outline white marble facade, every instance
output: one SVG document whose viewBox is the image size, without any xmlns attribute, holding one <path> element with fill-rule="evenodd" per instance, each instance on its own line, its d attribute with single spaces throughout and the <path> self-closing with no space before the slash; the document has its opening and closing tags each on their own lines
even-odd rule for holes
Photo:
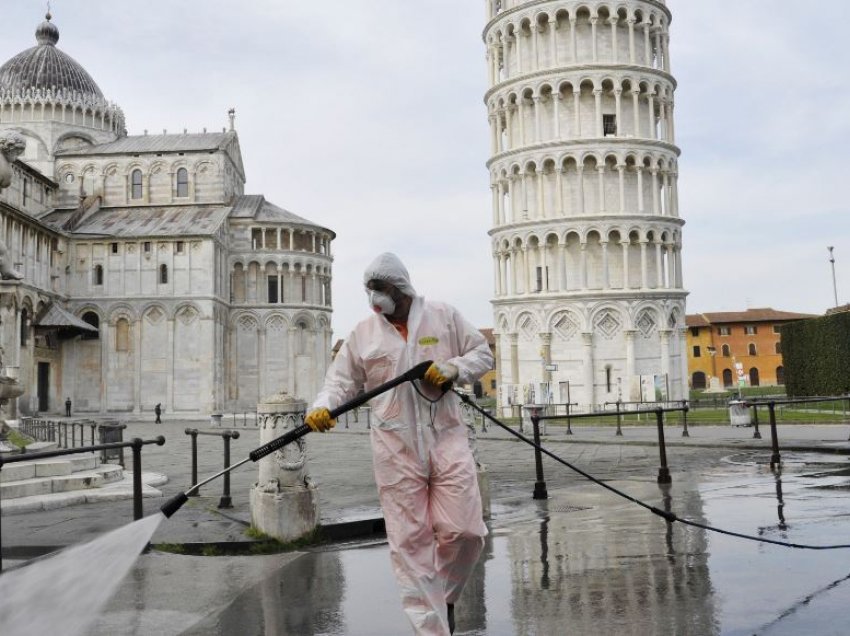
<svg viewBox="0 0 850 636">
<path fill-rule="evenodd" d="M 227 128 L 217 132 L 127 136 L 121 109 L 106 100 L 85 69 L 57 48 L 58 30 L 49 18 L 37 28 L 37 45 L 0 65 L 0 136 L 13 131 L 25 137 L 28 147 L 13 166 L 12 184 L 0 193 L 0 237 L 8 249 L 7 257 L 24 279 L 0 281 L 0 337 L 4 367 L 28 388 L 16 406 L 19 413 L 61 413 L 69 396 L 75 414 L 144 413 L 161 403 L 166 414 L 191 417 L 215 412 L 253 410 L 261 397 L 284 390 L 309 402 L 318 390 L 331 355 L 331 231 L 267 202 L 263 196 L 244 194 L 245 175 L 233 111 Z M 97 335 L 81 333 L 79 319 L 97 328 Z M 56 305 L 68 313 L 64 320 L 46 312 Z"/>
<path fill-rule="evenodd" d="M 492 245 L 494 280 L 494 313 L 500 405 L 535 402 L 574 402 L 586 408 L 617 400 L 632 401 L 646 397 L 640 382 L 655 381 L 671 400 L 686 397 L 685 298 L 681 271 L 682 221 L 678 206 L 678 156 L 673 115 L 675 80 L 670 72 L 669 41 L 670 10 L 656 0 L 592 1 L 560 0 L 485 0 L 488 21 L 484 33 L 490 86 L 485 96 L 491 130 L 491 156 L 488 162 L 493 202 Z"/>
</svg>

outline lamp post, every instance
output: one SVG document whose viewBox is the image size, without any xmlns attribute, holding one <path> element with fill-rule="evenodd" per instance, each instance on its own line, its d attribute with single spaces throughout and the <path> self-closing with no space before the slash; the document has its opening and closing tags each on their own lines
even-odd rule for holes
<svg viewBox="0 0 850 636">
<path fill-rule="evenodd" d="M 835 261 L 833 253 L 834 246 L 828 246 L 829 256 L 829 260 L 831 264 L 832 277 L 834 296 L 834 306 L 837 307 L 838 305 L 837 287 L 836 283 L 835 266 Z"/>
</svg>

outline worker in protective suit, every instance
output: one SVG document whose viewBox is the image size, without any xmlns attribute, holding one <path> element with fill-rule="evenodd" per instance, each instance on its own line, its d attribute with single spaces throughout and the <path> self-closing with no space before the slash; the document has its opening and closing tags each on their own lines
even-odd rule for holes
<svg viewBox="0 0 850 636">
<path fill-rule="evenodd" d="M 405 383 L 371 400 L 373 419 L 371 430 L 374 473 L 384 514 L 392 564 L 401 592 L 403 607 L 417 634 L 443 636 L 454 632 L 454 605 L 480 555 L 486 530 L 483 520 L 475 463 L 469 446 L 457 396 L 441 389 L 447 382 L 471 383 L 493 367 L 493 359 L 484 337 L 451 306 L 417 296 L 405 267 L 394 253 L 381 254 L 365 271 L 364 281 L 373 315 L 358 324 L 343 344 L 326 375 L 325 383 L 305 421 L 313 430 L 322 432 L 334 427 L 329 410 L 401 374 L 422 361 L 434 360 L 423 381 Z"/>
</svg>

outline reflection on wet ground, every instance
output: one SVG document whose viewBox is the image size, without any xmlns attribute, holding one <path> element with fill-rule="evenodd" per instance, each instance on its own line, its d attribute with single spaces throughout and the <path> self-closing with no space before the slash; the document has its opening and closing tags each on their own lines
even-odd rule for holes
<svg viewBox="0 0 850 636">
<path fill-rule="evenodd" d="M 741 635 L 844 634 L 844 602 L 850 589 L 850 550 L 825 551 L 797 550 L 746 541 L 679 524 L 672 524 L 591 484 L 555 491 L 547 502 L 524 500 L 496 505 L 485 552 L 457 608 L 458 634 L 495 636 L 516 634 Z M 699 522 L 735 531 L 799 543 L 826 544 L 850 542 L 850 502 L 842 491 L 849 485 L 846 462 L 814 456 L 783 456 L 784 472 L 776 476 L 764 467 L 763 455 L 735 454 L 717 468 L 692 474 L 675 473 L 673 485 L 661 488 L 650 479 L 611 483 L 647 503 Z M 400 607 L 385 544 L 377 543 L 307 553 L 252 587 L 240 591 L 230 603 L 184 633 L 194 635 L 394 635 L 411 633 Z"/>
</svg>

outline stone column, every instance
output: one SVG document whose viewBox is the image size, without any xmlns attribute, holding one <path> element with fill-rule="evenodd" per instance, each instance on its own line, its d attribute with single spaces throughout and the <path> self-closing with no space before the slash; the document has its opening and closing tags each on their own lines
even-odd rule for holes
<svg viewBox="0 0 850 636">
<path fill-rule="evenodd" d="M 588 278 L 587 255 L 587 242 L 580 242 L 580 285 L 582 290 L 586 290 L 588 287 Z"/>
<path fill-rule="evenodd" d="M 536 218 L 541 219 L 546 217 L 545 200 L 544 193 L 545 179 L 542 164 L 537 171 L 537 203 Z"/>
<path fill-rule="evenodd" d="M 643 167 L 635 165 L 635 167 L 637 174 L 637 189 L 638 211 L 642 215 L 645 211 L 643 180 Z"/>
<path fill-rule="evenodd" d="M 598 213 L 604 215 L 606 212 L 606 202 L 604 182 L 605 178 L 605 166 L 603 165 L 597 167 L 598 177 Z"/>
<path fill-rule="evenodd" d="M 551 363 L 551 344 L 552 334 L 548 332 L 541 332 L 539 335 L 541 346 L 541 355 L 544 366 L 542 377 L 544 382 L 551 383 L 552 379 L 552 372 L 547 368 Z"/>
<path fill-rule="evenodd" d="M 662 245 L 659 239 L 654 240 L 656 263 L 656 288 L 660 289 L 664 287 L 664 276 L 661 249 Z"/>
<path fill-rule="evenodd" d="M 562 98 L 559 92 L 552 95 L 553 103 L 553 124 L 554 138 L 557 140 L 561 139 L 560 112 L 560 103 Z"/>
<path fill-rule="evenodd" d="M 563 168 L 559 165 L 556 170 L 556 181 L 557 195 L 558 215 L 560 216 L 566 216 L 566 212 L 564 202 L 563 179 Z"/>
<path fill-rule="evenodd" d="M 534 143 L 541 143 L 541 120 L 540 113 L 541 115 L 540 97 L 536 95 L 532 97 L 532 105 L 534 116 L 534 126 L 535 136 Z"/>
<path fill-rule="evenodd" d="M 667 388 L 671 386 L 670 377 L 670 364 L 669 343 L 671 332 L 670 330 L 665 329 L 659 331 L 660 339 L 660 358 L 661 374 L 665 376 L 666 384 Z M 672 397 L 668 394 L 667 398 L 668 400 Z"/>
<path fill-rule="evenodd" d="M 610 17 L 608 21 L 611 27 L 612 43 L 613 63 L 618 65 L 619 61 L 617 29 L 619 18 L 615 16 L 616 17 Z"/>
<path fill-rule="evenodd" d="M 654 167 L 651 169 L 652 181 L 652 215 L 661 215 L 659 198 L 658 169 Z"/>
<path fill-rule="evenodd" d="M 593 405 L 595 402 L 593 358 L 593 334 L 590 332 L 582 332 L 583 348 L 583 372 L 585 388 L 585 397 L 587 405 Z"/>
<path fill-rule="evenodd" d="M 580 89 L 576 89 L 573 91 L 574 111 L 574 122 L 573 126 L 574 128 L 573 135 L 576 139 L 582 136 L 581 123 L 580 93 Z"/>
<path fill-rule="evenodd" d="M 625 176 L 626 164 L 618 164 L 617 166 L 619 182 L 619 205 L 620 214 L 626 214 L 625 189 Z"/>
<path fill-rule="evenodd" d="M 632 401 L 636 399 L 634 388 L 634 380 L 636 368 L 635 363 L 635 340 L 636 330 L 624 330 L 626 346 L 626 367 L 625 371 L 626 375 L 624 379 L 626 392 L 624 397 L 624 401 Z"/>
<path fill-rule="evenodd" d="M 595 135 L 600 138 L 604 136 L 603 123 L 602 107 L 601 103 L 602 91 L 601 89 L 594 89 L 593 93 L 595 105 Z"/>
<path fill-rule="evenodd" d="M 548 25 L 550 33 L 550 43 L 551 57 L 550 66 L 559 66 L 559 59 L 557 43 L 557 20 L 550 18 Z"/>
<path fill-rule="evenodd" d="M 640 89 L 635 89 L 637 90 L 632 90 L 633 112 L 633 125 L 634 129 L 633 134 L 634 137 L 640 137 L 640 126 L 639 101 Z"/>
<path fill-rule="evenodd" d="M 648 130 L 647 139 L 651 139 L 653 140 L 657 139 L 657 136 L 655 128 L 654 99 L 654 94 L 650 92 L 647 96 L 648 102 L 648 122 L 649 126 Z"/>
<path fill-rule="evenodd" d="M 583 178 L 584 166 L 582 165 L 577 165 L 577 187 L 578 209 L 578 214 L 582 217 L 585 213 L 585 207 L 584 184 Z"/>
<path fill-rule="evenodd" d="M 318 489 L 312 483 L 307 470 L 306 438 L 302 437 L 259 461 L 259 478 L 250 491 L 251 518 L 253 527 L 283 542 L 293 541 L 313 531 L 317 526 L 319 518 Z M 260 444 L 264 444 L 302 425 L 307 404 L 285 393 L 279 393 L 267 398 L 257 405 Z"/>
<path fill-rule="evenodd" d="M 572 61 L 576 62 L 578 61 L 577 48 L 576 27 L 577 23 L 577 19 L 573 12 L 570 17 L 570 37 L 571 41 Z"/>
<path fill-rule="evenodd" d="M 623 276 L 623 283 L 622 288 L 627 290 L 630 286 L 629 281 L 629 251 L 630 241 L 628 237 L 621 237 L 620 244 L 622 248 Z"/>
<path fill-rule="evenodd" d="M 600 243 L 602 252 L 602 288 L 607 291 L 610 287 L 609 261 L 608 256 L 608 241 L 603 239 Z"/>
<path fill-rule="evenodd" d="M 513 333 L 508 334 L 510 346 L 510 359 L 511 373 L 510 384 L 515 385 L 519 382 L 519 376 L 518 339 L 518 334 Z"/>
<path fill-rule="evenodd" d="M 592 51 L 592 60 L 595 64 L 598 60 L 598 49 L 597 34 L 597 30 L 598 16 L 590 16 L 591 29 Z"/>
</svg>

